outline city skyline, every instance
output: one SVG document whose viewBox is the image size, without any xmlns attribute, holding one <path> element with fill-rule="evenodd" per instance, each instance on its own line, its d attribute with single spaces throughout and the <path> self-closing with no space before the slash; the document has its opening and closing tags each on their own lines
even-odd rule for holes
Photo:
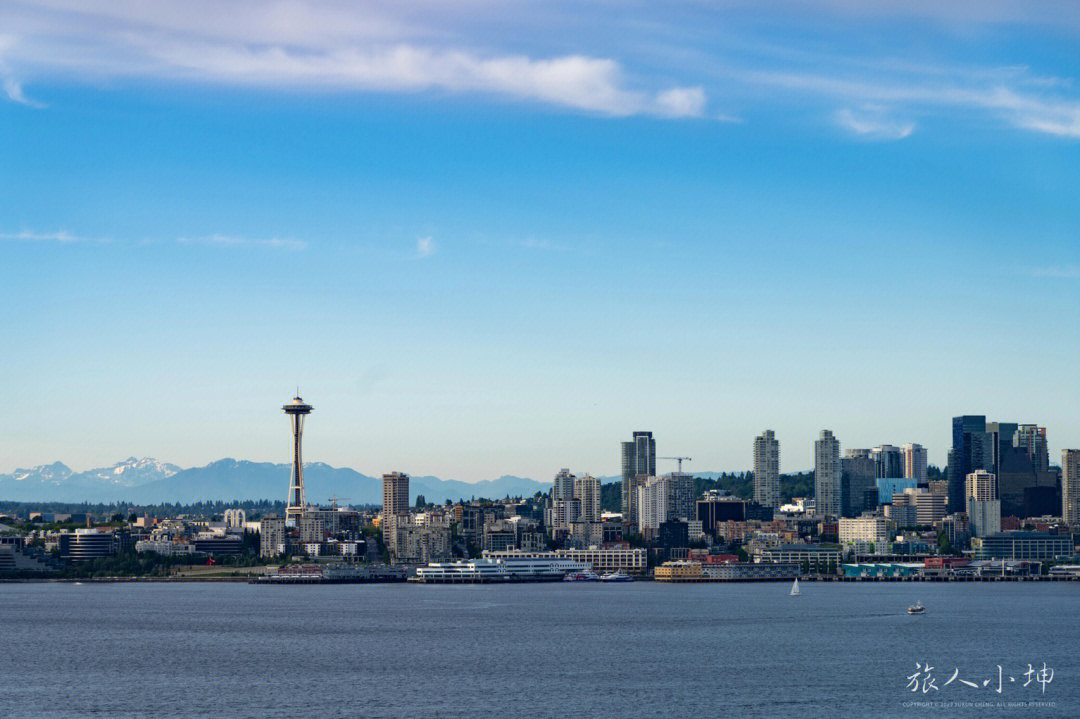
<svg viewBox="0 0 1080 719">
<path fill-rule="evenodd" d="M 838 462 L 841 451 L 845 458 L 865 457 L 877 468 L 876 477 L 908 477 L 926 482 L 927 448 L 918 443 L 906 443 L 900 447 L 887 443 L 874 446 L 847 446 L 828 428 L 820 430 L 818 438 L 812 441 L 811 463 L 809 467 L 781 468 L 779 460 L 781 440 L 768 428 L 752 439 L 749 467 L 729 467 L 697 468 L 702 473 L 750 472 L 756 474 L 755 469 L 762 461 L 770 478 L 767 493 L 772 497 L 778 490 L 772 484 L 779 475 L 814 472 L 820 460 L 819 443 L 823 439 L 839 443 L 835 453 Z M 692 461 L 691 457 L 656 456 L 656 440 L 652 431 L 633 431 L 634 441 L 619 441 L 621 473 L 595 472 L 597 476 L 622 484 L 624 488 L 637 477 L 662 476 L 681 470 L 681 461 Z M 959 435 L 955 434 L 958 421 L 979 420 L 981 427 L 1008 427 L 1019 438 L 1015 446 L 1017 451 L 1045 455 L 1039 467 L 1043 470 L 1056 465 L 1050 460 L 1045 428 L 1036 424 L 987 422 L 984 416 L 966 415 L 952 418 L 955 444 Z M 303 486 L 303 466 L 309 464 L 300 456 L 300 439 L 303 429 L 301 416 L 305 416 L 313 409 L 296 396 L 281 409 L 292 418 L 292 451 L 287 463 L 291 468 L 290 506 L 302 506 Z M 551 472 L 534 476 L 504 472 L 497 477 L 518 477 L 547 482 Z M 114 464 L 118 467 L 135 461 L 139 464 L 158 460 L 154 458 L 130 456 Z M 666 472 L 657 468 L 656 459 L 679 463 Z M 75 472 L 104 469 L 104 467 L 72 468 L 61 460 L 56 460 Z M 959 478 L 966 477 L 970 468 L 965 465 L 957 468 Z M 1042 443 L 1029 447 L 1030 439 L 1037 431 Z M 928 463 L 943 473 L 947 471 L 949 464 Z M 553 472 L 556 479 L 570 472 L 568 467 Z M 226 458 L 257 462 L 261 460 L 235 457 L 214 459 L 209 465 Z M 43 468 L 46 464 L 17 468 L 25 470 Z M 458 478 L 428 474 L 420 475 L 454 480 Z M 329 465 L 326 461 L 314 458 L 313 463 Z M 1061 453 L 1078 451 L 1067 447 Z M 482 482 L 493 477 L 485 477 L 474 481 Z M 363 472 L 366 468 L 348 467 Z M 759 483 L 755 482 L 755 492 L 759 491 Z M 366 476 L 377 477 L 381 471 Z M 262 460 L 277 465 L 275 460 Z M 167 464 L 175 469 L 188 469 Z M 945 451 L 950 454 L 953 448 L 949 447 Z M 1011 433 L 1007 442 L 1013 443 Z"/>
<path fill-rule="evenodd" d="M 394 468 L 473 481 L 509 474 L 544 478 L 566 464 L 594 474 L 616 474 L 614 444 L 642 426 L 654 431 L 661 455 L 692 455 L 688 471 L 750 468 L 752 437 L 770 427 L 782 444 L 785 469 L 811 468 L 813 438 L 827 426 L 847 448 L 919 442 L 939 468 L 950 445 L 949 418 L 967 411 L 1046 425 L 1052 457 L 1080 444 L 1080 419 L 1063 399 L 1080 393 L 1073 359 L 1080 350 L 1080 222 L 1074 189 L 1080 180 L 1080 103 L 1074 59 L 1080 14 L 1073 4 L 937 7 L 929 3 L 798 3 L 609 7 L 603 4 L 430 5 L 305 3 L 73 4 L 24 1 L 0 4 L 0 254 L 0 300 L 7 330 L 2 392 L 20 411 L 0 418 L 0 472 L 58 461 L 83 469 L 135 454 L 196 467 L 226 456 L 283 462 L 281 422 L 268 411 L 298 383 L 320 408 L 305 448 L 309 458 L 377 473 Z"/>
<path fill-rule="evenodd" d="M 928 712 L 1068 715 L 1080 701 L 1070 613 L 1080 581 L 1080 376 L 1080 0 L 677 0 L 660 3 L 564 0 L 0 0 L 0 397 L 0 604 L 6 632 L 4 716 L 263 717 L 343 713 L 385 716 L 727 716 L 900 717 Z"/>
</svg>

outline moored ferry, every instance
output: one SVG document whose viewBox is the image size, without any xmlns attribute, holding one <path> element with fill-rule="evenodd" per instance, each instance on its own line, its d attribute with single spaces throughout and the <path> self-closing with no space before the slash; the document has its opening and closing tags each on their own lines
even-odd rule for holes
<svg viewBox="0 0 1080 719">
<path fill-rule="evenodd" d="M 522 558 L 492 559 L 484 558 L 446 562 L 432 563 L 416 569 L 416 576 L 411 581 L 426 583 L 545 581 L 560 581 L 569 575 L 584 574 L 591 571 L 590 566 L 582 562 L 563 559 L 540 559 Z"/>
</svg>

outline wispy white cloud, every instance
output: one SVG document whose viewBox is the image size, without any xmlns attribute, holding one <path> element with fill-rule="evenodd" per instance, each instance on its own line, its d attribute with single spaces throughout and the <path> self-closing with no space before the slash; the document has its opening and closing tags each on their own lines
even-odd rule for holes
<svg viewBox="0 0 1080 719">
<path fill-rule="evenodd" d="M 308 245 L 305 241 L 288 238 L 273 237 L 269 238 L 250 238 L 234 235 L 215 234 L 198 237 L 178 237 L 176 243 L 188 245 L 203 245 L 225 247 L 275 248 L 290 251 L 297 251 L 306 249 Z M 74 244 L 91 242 L 100 243 L 107 243 L 111 240 L 100 238 L 93 238 L 72 233 L 63 229 L 52 231 L 39 231 L 24 229 L 17 232 L 0 232 L 0 241 L 49 242 L 64 244 Z"/>
<path fill-rule="evenodd" d="M 1080 4 L 992 0 L 859 2 L 855 0 L 732 0 L 720 10 L 692 3 L 679 15 L 643 5 L 621 10 L 618 19 L 601 3 L 580 14 L 557 2 L 498 3 L 481 0 L 352 3 L 341 0 L 236 0 L 226 4 L 210 0 L 109 0 L 25 0 L 0 4 L 0 79 L 8 98 L 36 106 L 21 84 L 46 78 L 108 83 L 121 78 L 334 92 L 484 94 L 614 117 L 641 115 L 740 122 L 740 118 L 713 106 L 717 97 L 748 96 L 753 102 L 800 110 L 810 97 L 825 100 L 835 122 L 859 138 L 896 139 L 917 130 L 912 117 L 988 115 L 1013 128 L 1067 138 L 1080 138 L 1080 102 L 1071 78 L 1037 73 L 1011 56 L 999 65 L 945 61 L 962 26 L 1035 28 L 1067 36 L 1080 30 Z M 756 32 L 726 32 L 696 19 L 714 19 L 718 12 L 728 13 L 736 31 L 738 17 L 796 18 L 825 13 L 854 30 L 868 25 L 883 34 L 885 54 L 838 56 L 822 50 L 822 38 L 785 37 L 782 21 L 776 38 Z M 883 31 L 880 24 L 896 17 L 910 18 L 931 35 L 916 43 L 921 51 L 906 56 L 908 30 Z M 891 118 L 871 118 L 858 109 L 867 102 L 891 106 Z M 620 42 L 588 46 L 590 36 L 616 27 Z"/>
<path fill-rule="evenodd" d="M 437 245 L 436 244 L 431 236 L 418 238 L 416 243 L 415 256 L 418 259 L 423 259 L 429 257 L 435 253 L 437 249 Z"/>
<path fill-rule="evenodd" d="M 82 236 L 74 235 L 64 230 L 60 230 L 53 232 L 39 232 L 27 230 L 20 230 L 22 231 L 11 233 L 0 233 L 0 240 L 38 242 L 53 242 L 69 244 L 91 241 L 90 239 Z"/>
<path fill-rule="evenodd" d="M 192 238 L 182 237 L 177 240 L 180 244 L 198 244 L 225 247 L 250 247 L 273 248 L 291 251 L 297 251 L 306 249 L 308 245 L 305 241 L 288 238 L 275 237 L 263 239 L 221 234 L 212 235 Z"/>
<path fill-rule="evenodd" d="M 0 85 L 7 96 L 10 100 L 33 108 L 40 109 L 46 108 L 45 104 L 30 98 L 25 95 L 21 84 L 15 77 L 5 61 L 4 58 L 14 44 L 14 38 L 8 35 L 0 35 Z"/>
<path fill-rule="evenodd" d="M 701 117 L 704 113 L 706 102 L 706 93 L 702 87 L 680 87 L 661 92 L 656 98 L 656 104 L 661 114 L 670 117 Z"/>
<path fill-rule="evenodd" d="M 702 117 L 707 100 L 702 87 L 668 87 L 652 89 L 632 81 L 622 64 L 613 58 L 576 53 L 539 57 L 528 54 L 476 48 L 467 42 L 440 37 L 438 32 L 395 19 L 388 7 L 309 2 L 249 3 L 180 3 L 158 2 L 151 5 L 121 1 L 99 6 L 55 0 L 45 0 L 5 17 L 0 8 L 0 20 L 32 37 L 34 42 L 10 43 L 7 53 L 37 72 L 74 74 L 80 78 L 147 77 L 188 81 L 306 89 L 402 92 L 490 93 L 612 116 L 648 115 L 671 118 Z"/>
<path fill-rule="evenodd" d="M 842 108 L 835 113 L 835 120 L 840 127 L 858 136 L 872 140 L 897 140 L 905 138 L 911 135 L 916 126 L 914 122 L 889 119 L 883 110 L 867 109 L 858 111 L 847 108 Z"/>
<path fill-rule="evenodd" d="M 810 72 L 743 71 L 736 74 L 741 81 L 758 85 L 778 87 L 820 96 L 870 105 L 884 103 L 895 108 L 917 108 L 941 111 L 948 108 L 990 112 L 1017 128 L 1037 131 L 1065 137 L 1080 137 L 1080 100 L 1054 95 L 1039 95 L 1029 91 L 1014 89 L 999 84 L 991 85 L 928 82 L 923 78 L 884 78 L 879 81 L 852 79 Z M 852 124 L 862 125 L 853 114 L 844 113 L 843 108 L 837 114 L 837 122 L 855 119 L 847 128 L 856 131 Z M 902 122 L 895 130 L 902 130 L 907 126 Z"/>
<path fill-rule="evenodd" d="M 13 101 L 36 109 L 43 109 L 47 107 L 45 103 L 29 98 L 24 94 L 20 83 L 10 76 L 3 79 L 3 89 L 8 98 Z"/>
</svg>

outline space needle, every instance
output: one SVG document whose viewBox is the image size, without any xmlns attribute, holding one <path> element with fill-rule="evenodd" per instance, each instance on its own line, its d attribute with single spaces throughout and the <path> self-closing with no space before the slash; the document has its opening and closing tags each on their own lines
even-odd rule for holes
<svg viewBox="0 0 1080 719">
<path fill-rule="evenodd" d="M 302 453 L 301 451 L 304 417 L 312 411 L 313 407 L 302 400 L 297 392 L 296 396 L 288 403 L 283 406 L 283 411 L 291 417 L 293 434 L 293 465 L 286 514 L 286 523 L 295 525 L 303 513 L 305 506 Z"/>
</svg>

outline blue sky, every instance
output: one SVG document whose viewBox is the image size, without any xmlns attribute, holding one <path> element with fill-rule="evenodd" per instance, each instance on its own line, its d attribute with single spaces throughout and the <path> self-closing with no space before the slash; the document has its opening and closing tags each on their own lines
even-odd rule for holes
<svg viewBox="0 0 1080 719">
<path fill-rule="evenodd" d="M 0 304 L 5 340 L 0 389 L 17 410 L 0 417 L 0 472 L 60 459 L 80 469 L 143 454 L 189 467 L 225 456 L 287 462 L 287 422 L 278 409 L 297 385 L 316 409 L 308 424 L 305 457 L 374 474 L 394 469 L 473 481 L 509 473 L 546 479 L 562 467 L 615 475 L 619 441 L 641 428 L 656 432 L 659 454 L 689 454 L 696 470 L 747 469 L 754 435 L 775 428 L 785 471 L 809 468 L 818 430 L 831 427 L 846 448 L 918 441 L 942 464 L 954 413 L 1046 424 L 1052 451 L 1079 445 L 1080 267 L 1080 9 L 1072 3 L 875 3 L 582 3 L 173 3 L 82 3 L 59 1 L 0 4 Z"/>
</svg>

